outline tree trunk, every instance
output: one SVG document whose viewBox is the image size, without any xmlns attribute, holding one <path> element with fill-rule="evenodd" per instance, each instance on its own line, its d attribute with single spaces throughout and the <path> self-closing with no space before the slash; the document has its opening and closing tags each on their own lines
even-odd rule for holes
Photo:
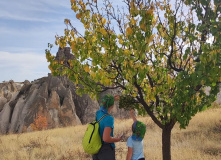
<svg viewBox="0 0 221 160">
<path fill-rule="evenodd" d="M 171 160 L 171 132 L 172 128 L 168 126 L 165 126 L 162 130 L 162 148 L 163 160 Z"/>
</svg>

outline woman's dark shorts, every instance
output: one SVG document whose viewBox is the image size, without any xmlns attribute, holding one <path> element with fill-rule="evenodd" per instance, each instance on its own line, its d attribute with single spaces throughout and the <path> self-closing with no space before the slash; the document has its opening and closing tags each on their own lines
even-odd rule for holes
<svg viewBox="0 0 221 160">
<path fill-rule="evenodd" d="M 102 144 L 102 146 L 97 154 L 93 155 L 93 160 L 115 160 L 115 149 L 109 144 Z"/>
</svg>

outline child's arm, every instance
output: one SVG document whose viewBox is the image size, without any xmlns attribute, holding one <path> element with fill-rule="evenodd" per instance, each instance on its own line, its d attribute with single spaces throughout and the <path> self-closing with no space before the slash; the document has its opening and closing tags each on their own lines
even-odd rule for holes
<svg viewBox="0 0 221 160">
<path fill-rule="evenodd" d="M 129 147 L 128 146 L 128 151 L 127 155 L 126 160 L 131 160 L 133 151 L 133 148 Z"/>
<path fill-rule="evenodd" d="M 114 97 L 114 101 L 118 101 L 120 98 L 120 96 L 119 95 L 115 95 Z"/>
<path fill-rule="evenodd" d="M 134 110 L 130 110 L 130 115 L 134 122 L 138 120 L 136 118 L 135 115 Z"/>
</svg>

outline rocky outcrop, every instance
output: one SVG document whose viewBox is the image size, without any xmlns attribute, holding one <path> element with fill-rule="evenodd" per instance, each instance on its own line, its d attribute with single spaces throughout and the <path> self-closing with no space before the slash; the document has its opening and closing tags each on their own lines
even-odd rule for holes
<svg viewBox="0 0 221 160">
<path fill-rule="evenodd" d="M 12 81 L 0 83 L 0 112 L 2 111 L 3 107 L 7 102 L 11 100 L 14 95 L 20 90 L 23 85 L 23 83 L 15 83 L 15 82 L 11 80 Z"/>
<path fill-rule="evenodd" d="M 48 129 L 52 128 L 70 126 L 78 125 L 87 123 L 94 120 L 96 111 L 99 109 L 99 105 L 98 101 L 93 100 L 86 94 L 80 96 L 76 94 L 75 87 L 74 83 L 65 77 L 55 77 L 50 74 L 49 73 L 48 77 L 44 77 L 40 79 L 36 80 L 31 83 L 27 81 L 20 83 L 9 82 L 1 84 L 0 105 L 1 110 L 0 113 L 0 131 L 2 134 L 13 133 L 19 133 L 28 131 L 32 130 L 30 126 L 38 115 L 41 115 L 47 118 Z M 116 106 L 113 112 L 114 117 L 123 118 L 128 114 L 118 108 L 118 104 L 116 102 Z M 101 98 L 106 94 L 111 94 L 113 95 L 120 94 L 120 91 L 116 90 L 110 90 L 112 91 L 107 91 L 101 94 Z"/>
<path fill-rule="evenodd" d="M 84 97 L 83 101 L 78 103 L 88 104 L 87 105 L 81 106 L 75 106 L 75 101 L 82 100 L 75 93 L 74 84 L 65 77 L 54 77 L 49 74 L 48 76 L 37 80 L 31 83 L 24 83 L 20 90 L 13 89 L 9 87 L 8 88 L 4 87 L 8 85 L 2 84 L 1 88 L 4 92 L 0 95 L 1 99 L 0 126 L 0 132 L 4 134 L 9 133 L 18 133 L 25 132 L 29 128 L 31 124 L 38 115 L 47 116 L 48 128 L 61 127 L 69 126 L 74 125 L 80 125 L 83 118 L 78 116 L 76 111 L 81 110 L 83 116 L 85 114 L 84 111 L 88 107 L 94 106 L 94 110 L 90 110 L 92 115 L 98 108 L 98 104 L 96 101 L 92 101 L 89 97 Z M 13 86 L 13 82 L 9 85 Z M 91 103 L 83 103 L 87 101 Z M 93 119 L 88 118 L 89 121 Z M 8 95 L 11 95 L 9 99 Z M 78 109 L 78 107 L 82 109 Z"/>
<path fill-rule="evenodd" d="M 75 58 L 75 57 L 72 53 L 71 55 L 70 47 L 65 47 L 63 48 L 59 48 L 59 49 L 56 55 L 55 59 L 58 61 L 63 61 L 64 66 L 65 65 L 68 65 L 68 60 L 76 59 Z"/>
</svg>

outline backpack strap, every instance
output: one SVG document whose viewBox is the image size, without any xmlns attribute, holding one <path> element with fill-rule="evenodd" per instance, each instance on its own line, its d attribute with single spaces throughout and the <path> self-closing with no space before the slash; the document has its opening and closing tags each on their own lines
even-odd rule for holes
<svg viewBox="0 0 221 160">
<path fill-rule="evenodd" d="M 103 115 L 96 123 L 99 123 L 101 120 L 107 116 L 109 115 L 107 114 Z"/>
</svg>

